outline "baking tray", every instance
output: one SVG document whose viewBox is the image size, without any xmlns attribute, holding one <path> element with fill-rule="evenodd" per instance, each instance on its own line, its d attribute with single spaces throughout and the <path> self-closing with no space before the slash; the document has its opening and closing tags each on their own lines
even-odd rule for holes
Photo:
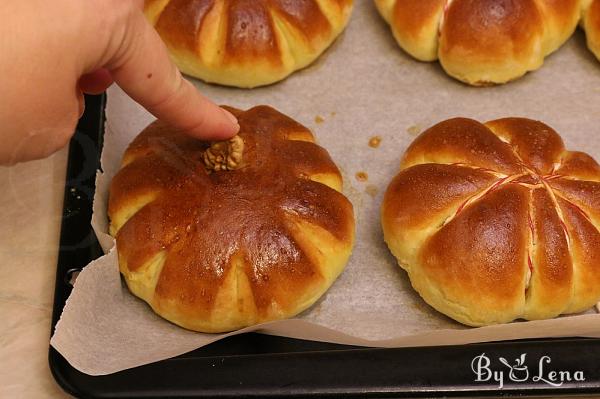
<svg viewBox="0 0 600 399">
<path fill-rule="evenodd" d="M 455 346 L 388 349 L 360 348 L 249 333 L 225 339 L 177 357 L 104 376 L 90 376 L 77 371 L 51 346 L 49 352 L 49 364 L 55 379 L 65 391 L 79 398 L 242 397 L 433 397 L 565 396 L 600 393 L 600 339 L 572 338 L 516 341 Z M 90 224 L 95 178 L 102 146 L 105 96 L 86 96 L 86 109 L 70 145 L 66 177 L 63 215 L 56 280 L 52 325 L 53 331 L 72 288 L 71 284 L 74 274 L 102 253 Z M 503 363 L 502 358 L 513 367 L 512 371 Z"/>
</svg>

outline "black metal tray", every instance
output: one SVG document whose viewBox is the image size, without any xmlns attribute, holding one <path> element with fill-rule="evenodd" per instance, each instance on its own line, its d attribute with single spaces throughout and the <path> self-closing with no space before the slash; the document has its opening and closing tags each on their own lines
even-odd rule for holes
<svg viewBox="0 0 600 399">
<path fill-rule="evenodd" d="M 54 377 L 65 391 L 80 398 L 232 397 L 302 397 L 313 396 L 336 397 L 531 396 L 552 396 L 600 393 L 600 340 L 579 338 L 518 341 L 459 346 L 393 349 L 369 349 L 275 337 L 250 333 L 226 339 L 178 357 L 104 376 L 93 377 L 76 371 L 52 346 L 49 351 L 49 363 Z M 86 111 L 71 142 L 65 187 L 64 208 L 56 281 L 52 331 L 71 291 L 71 274 L 102 254 L 90 225 L 95 175 L 102 145 L 105 100 L 103 96 L 86 97 Z M 551 370 L 564 380 L 560 386 L 553 386 L 551 376 Z M 502 359 L 515 366 L 512 375 Z M 515 364 L 525 354 L 523 365 Z M 479 364 L 480 380 L 474 372 Z M 543 379 L 539 379 L 541 361 Z"/>
</svg>

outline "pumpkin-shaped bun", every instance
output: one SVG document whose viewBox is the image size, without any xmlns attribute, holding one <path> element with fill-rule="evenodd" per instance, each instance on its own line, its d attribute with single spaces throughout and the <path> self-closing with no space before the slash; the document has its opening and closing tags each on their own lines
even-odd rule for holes
<svg viewBox="0 0 600 399">
<path fill-rule="evenodd" d="M 583 0 L 584 2 L 583 14 L 581 24 L 586 32 L 587 42 L 589 48 L 600 61 L 600 0 Z"/>
<path fill-rule="evenodd" d="M 293 72 L 310 64 L 328 47 L 343 30 L 349 19 L 353 4 L 351 0 L 145 0 L 145 14 L 165 42 L 174 60 L 182 72 L 209 82 L 232 86 L 247 88 L 270 84 L 283 79 Z"/>
<path fill-rule="evenodd" d="M 112 181 L 109 200 L 110 232 L 116 239 L 120 270 L 131 292 L 145 301 L 161 316 L 185 328 L 203 332 L 224 332 L 263 322 L 291 317 L 308 308 L 326 291 L 342 271 L 349 257 L 354 239 L 354 219 L 352 205 L 342 193 L 342 177 L 325 149 L 315 144 L 313 134 L 300 124 L 269 107 L 259 106 L 246 111 L 226 108 L 238 118 L 241 129 L 238 136 L 228 142 L 208 143 L 189 137 L 158 121 L 151 124 L 132 142 L 124 155 L 122 167 Z"/>
<path fill-rule="evenodd" d="M 521 118 L 500 119 L 483 124 L 470 119 L 456 118 L 437 124 L 420 135 L 405 152 L 400 172 L 392 181 L 385 194 L 381 217 L 386 242 L 402 267 L 407 271 L 413 287 L 434 308 L 464 324 L 476 326 L 507 322 L 520 318 L 531 320 L 551 318 L 561 314 L 582 312 L 593 306 L 600 298 L 600 167 L 587 153 L 566 151 L 560 137 L 552 128 L 540 122 Z"/>
<path fill-rule="evenodd" d="M 423 61 L 439 60 L 447 73 L 457 79 L 473 85 L 481 85 L 505 83 L 541 67 L 546 56 L 561 46 L 571 35 L 577 26 L 581 10 L 580 0 L 374 0 L 384 18 L 390 25 L 395 38 L 401 47 L 412 56 Z"/>
</svg>

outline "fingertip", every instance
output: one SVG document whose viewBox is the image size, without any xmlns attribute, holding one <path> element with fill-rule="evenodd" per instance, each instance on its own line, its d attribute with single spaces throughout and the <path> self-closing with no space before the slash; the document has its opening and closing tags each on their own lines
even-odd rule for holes
<svg viewBox="0 0 600 399">
<path fill-rule="evenodd" d="M 185 130 L 185 133 L 202 140 L 227 140 L 238 134 L 240 127 L 236 119 L 234 123 L 229 116 L 225 115 L 223 117 L 217 118 L 213 117 L 212 122 L 210 127 L 205 124 L 200 125 L 192 129 Z"/>
<path fill-rule="evenodd" d="M 225 116 L 229 122 L 224 130 L 225 132 L 224 134 L 225 138 L 230 138 L 234 136 L 239 132 L 240 128 L 238 120 L 233 114 L 225 109 L 221 108 L 220 108 L 222 112 Z"/>
<path fill-rule="evenodd" d="M 223 108 L 221 108 L 222 111 L 232 124 L 237 125 L 238 125 L 238 119 L 230 112 Z"/>
<path fill-rule="evenodd" d="M 239 123 L 236 122 L 236 123 L 230 126 L 228 131 L 226 133 L 227 138 L 230 138 L 238 134 L 240 130 L 240 126 Z"/>
</svg>

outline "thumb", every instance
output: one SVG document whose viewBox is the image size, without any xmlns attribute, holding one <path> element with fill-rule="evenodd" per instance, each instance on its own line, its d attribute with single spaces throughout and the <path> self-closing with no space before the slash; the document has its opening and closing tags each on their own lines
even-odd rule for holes
<svg viewBox="0 0 600 399">
<path fill-rule="evenodd" d="M 133 6 L 123 27 L 115 27 L 112 32 L 122 32 L 118 40 L 110 39 L 106 65 L 99 65 L 108 69 L 115 82 L 131 97 L 158 118 L 191 135 L 201 139 L 211 139 L 220 140 L 230 138 L 238 132 L 239 126 L 236 118 L 229 112 L 219 107 L 201 94 L 190 82 L 183 78 L 176 66 L 170 60 L 166 47 L 155 30 L 146 20 L 141 11 Z"/>
</svg>

